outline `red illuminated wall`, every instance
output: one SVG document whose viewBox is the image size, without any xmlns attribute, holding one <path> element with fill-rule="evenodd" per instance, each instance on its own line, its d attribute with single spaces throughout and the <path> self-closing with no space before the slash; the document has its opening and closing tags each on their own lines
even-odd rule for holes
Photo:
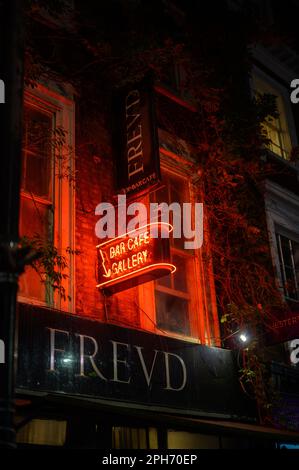
<svg viewBox="0 0 299 470">
<path fill-rule="evenodd" d="M 80 113 L 80 106 L 76 116 L 77 125 L 76 134 L 76 166 L 77 172 L 76 195 L 76 249 L 81 251 L 76 257 L 75 269 L 76 275 L 76 293 L 75 314 L 96 318 L 102 321 L 108 320 L 124 325 L 139 326 L 139 310 L 136 305 L 137 299 L 137 290 L 133 288 L 107 298 L 105 312 L 103 295 L 96 288 L 96 267 L 97 253 L 96 246 L 100 241 L 95 235 L 95 224 L 99 217 L 94 214 L 96 205 L 102 201 L 113 202 L 112 196 L 116 193 L 115 170 L 113 166 L 111 138 L 100 117 L 92 122 L 88 121 L 88 130 L 84 124 L 84 118 Z"/>
</svg>

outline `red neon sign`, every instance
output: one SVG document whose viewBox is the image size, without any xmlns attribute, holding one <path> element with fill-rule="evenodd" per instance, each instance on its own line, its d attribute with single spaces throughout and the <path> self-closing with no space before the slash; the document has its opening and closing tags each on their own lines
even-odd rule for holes
<svg viewBox="0 0 299 470">
<path fill-rule="evenodd" d="M 102 243 L 97 246 L 98 252 L 98 288 L 105 291 L 105 293 L 110 294 L 124 290 L 142 283 L 150 281 L 171 273 L 175 272 L 176 268 L 170 261 L 169 234 L 173 229 L 171 225 L 163 222 L 151 223 L 110 240 Z M 165 238 L 162 238 L 163 231 L 164 233 Z"/>
</svg>

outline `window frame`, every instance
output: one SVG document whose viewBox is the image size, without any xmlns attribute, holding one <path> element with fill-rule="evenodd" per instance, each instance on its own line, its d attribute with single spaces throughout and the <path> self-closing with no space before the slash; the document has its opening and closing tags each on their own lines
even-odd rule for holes
<svg viewBox="0 0 299 470">
<path fill-rule="evenodd" d="M 285 301 L 290 300 L 293 302 L 299 302 L 294 299 L 290 299 L 285 296 L 283 276 L 281 270 L 277 243 L 275 234 L 280 233 L 281 235 L 299 242 L 299 233 L 298 229 L 299 225 L 299 197 L 282 187 L 272 181 L 266 180 L 265 185 L 265 202 L 266 216 L 269 240 L 270 247 L 273 265 L 275 269 L 275 277 L 277 285 Z"/>
<path fill-rule="evenodd" d="M 251 96 L 254 97 L 255 87 L 255 81 L 254 77 L 256 77 L 265 83 L 266 85 L 277 90 L 278 98 L 281 102 L 285 116 L 284 117 L 286 124 L 286 130 L 290 144 L 290 150 L 298 145 L 298 142 L 294 118 L 290 101 L 289 89 L 283 85 L 277 80 L 265 72 L 255 65 L 252 68 L 250 80 Z M 283 161 L 290 162 L 290 159 L 283 157 L 269 148 L 267 147 L 268 151 L 272 153 L 276 157 Z M 273 94 L 270 91 L 269 94 Z M 281 122 L 280 118 L 279 120 L 280 124 Z M 270 125 L 271 128 L 271 122 Z"/>
<path fill-rule="evenodd" d="M 75 248 L 75 196 L 74 183 L 66 178 L 62 176 L 63 164 L 60 158 L 54 156 L 52 164 L 53 177 L 52 190 L 52 201 L 49 201 L 42 197 L 34 196 L 34 200 L 43 204 L 51 204 L 53 208 L 53 242 L 58 249 L 65 257 L 68 265 L 64 272 L 68 277 L 62 281 L 66 294 L 66 300 L 62 299 L 58 292 L 51 292 L 49 298 L 41 300 L 18 294 L 18 301 L 35 305 L 45 306 L 68 312 L 73 313 L 75 309 L 75 274 L 74 255 L 65 251 L 65 247 L 70 247 L 73 251 Z M 65 142 L 61 149 L 62 152 L 67 152 L 68 158 L 67 163 L 72 174 L 74 174 L 75 168 L 75 161 L 73 153 L 75 146 L 75 105 L 70 93 L 61 87 L 57 88 L 55 84 L 51 83 L 51 89 L 39 83 L 34 89 L 26 87 L 24 91 L 24 105 L 34 108 L 43 113 L 48 114 L 53 116 L 53 126 L 60 126 L 67 130 Z M 25 191 L 21 191 L 21 197 L 32 199 L 32 195 Z M 55 154 L 59 157 L 59 153 Z"/>
<path fill-rule="evenodd" d="M 190 277 L 190 270 L 193 270 L 194 256 L 186 250 L 176 247 L 173 239 L 170 238 L 170 250 L 171 262 L 175 264 L 173 259 L 176 255 L 179 257 L 184 258 L 186 265 L 189 264 L 186 268 L 187 274 L 186 279 L 186 283 L 188 287 L 186 292 L 182 290 L 176 290 L 174 282 L 174 275 L 170 274 L 170 279 L 171 287 L 161 285 L 157 279 L 154 283 L 155 309 L 155 322 L 158 326 L 158 321 L 156 307 L 156 292 L 157 292 L 187 301 L 188 307 L 188 311 L 187 315 L 190 331 L 191 332 L 191 320 L 190 316 L 191 294 L 189 286 L 188 277 Z M 177 173 L 174 173 L 162 167 L 162 185 L 163 183 L 163 174 L 167 176 L 167 180 L 171 179 L 180 180 L 186 200 L 191 200 L 190 193 L 190 187 L 187 177 Z M 184 337 L 188 335 L 170 330 L 166 328 L 164 333 L 178 335 Z M 169 199 L 171 189 L 170 186 L 166 185 L 167 189 L 167 195 Z M 167 201 L 162 201 L 171 204 L 173 201 Z M 160 329 L 164 331 L 163 327 Z M 157 328 L 161 328 L 157 326 Z"/>
<path fill-rule="evenodd" d="M 169 331 L 158 328 L 156 319 L 155 296 L 155 285 L 156 281 L 149 282 L 138 286 L 137 296 L 140 313 L 140 328 L 159 335 L 171 337 L 194 343 L 200 343 L 212 346 L 220 346 L 220 334 L 219 321 L 216 303 L 216 297 L 212 263 L 205 260 L 203 254 L 209 251 L 209 234 L 207 222 L 204 215 L 204 230 L 205 234 L 204 243 L 204 248 L 193 250 L 192 254 L 184 254 L 190 261 L 190 272 L 195 282 L 190 287 L 189 293 L 190 297 L 189 309 L 190 335 L 186 335 Z M 192 204 L 203 201 L 197 198 L 192 184 L 193 166 L 182 155 L 176 154 L 170 155 L 168 151 L 160 147 L 160 160 L 161 170 L 172 175 L 176 178 L 181 178 L 185 180 L 189 197 Z"/>
<path fill-rule="evenodd" d="M 289 243 L 291 242 L 299 243 L 299 234 L 291 233 L 276 225 L 275 230 L 277 245 L 277 250 L 279 258 L 279 264 L 281 280 L 283 287 L 284 295 L 285 299 L 294 302 L 299 302 L 299 284 L 296 277 L 296 267 L 294 263 L 294 257 L 291 251 L 292 269 L 292 274 L 294 275 L 295 285 L 295 290 L 298 298 L 296 299 L 288 295 L 286 283 L 287 283 L 286 269 L 281 242 L 281 236 L 287 239 Z M 292 250 L 293 252 L 293 248 L 291 244 Z"/>
</svg>

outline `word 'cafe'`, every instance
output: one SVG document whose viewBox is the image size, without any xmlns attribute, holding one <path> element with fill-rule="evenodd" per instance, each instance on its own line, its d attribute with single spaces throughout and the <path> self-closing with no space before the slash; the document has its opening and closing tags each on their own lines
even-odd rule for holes
<svg viewBox="0 0 299 470">
<path fill-rule="evenodd" d="M 97 287 L 102 288 L 109 286 L 109 288 L 126 280 L 138 277 L 134 282 L 135 284 L 148 281 L 157 278 L 175 271 L 175 266 L 169 262 L 169 240 L 161 238 L 151 237 L 153 226 L 161 231 L 171 232 L 173 226 L 163 223 L 157 222 L 152 224 L 148 224 L 136 230 L 131 231 L 123 235 L 98 245 L 99 261 L 99 283 Z M 121 284 L 117 290 L 128 288 L 128 285 Z"/>
<path fill-rule="evenodd" d="M 109 251 L 109 261 L 115 259 L 111 266 L 111 270 L 106 268 L 106 252 L 100 249 L 100 253 L 103 261 L 103 268 L 105 271 L 104 277 L 110 278 L 114 274 L 120 274 L 130 270 L 138 266 L 145 264 L 148 259 L 148 250 L 141 248 L 150 243 L 150 236 L 148 231 L 146 231 L 128 239 L 120 242 L 115 245 L 110 246 Z M 137 250 L 140 250 L 132 254 L 131 253 Z"/>
<path fill-rule="evenodd" d="M 116 258 L 117 260 L 118 257 L 139 249 L 146 245 L 150 243 L 150 235 L 148 231 L 141 233 L 133 238 L 128 238 L 126 242 L 121 242 L 115 246 L 111 246 L 109 251 L 110 253 L 110 259 Z M 147 262 L 148 256 L 148 250 L 142 250 L 143 251 L 139 251 L 118 262 L 114 262 L 112 265 L 112 273 L 118 274 L 131 269 L 135 267 L 143 264 Z"/>
</svg>

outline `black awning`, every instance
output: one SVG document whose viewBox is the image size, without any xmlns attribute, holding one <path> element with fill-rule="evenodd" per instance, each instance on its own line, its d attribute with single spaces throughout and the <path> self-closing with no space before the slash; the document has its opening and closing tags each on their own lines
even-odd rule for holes
<svg viewBox="0 0 299 470">
<path fill-rule="evenodd" d="M 261 425 L 251 422 L 240 421 L 236 418 L 227 419 L 221 419 L 218 417 L 207 416 L 204 414 L 195 416 L 190 415 L 187 409 L 185 415 L 182 410 L 171 410 L 166 412 L 156 407 L 143 407 L 135 403 L 114 402 L 98 399 L 57 394 L 39 393 L 26 391 L 25 393 L 19 391 L 18 398 L 16 403 L 17 407 L 25 417 L 27 413 L 33 417 L 37 417 L 41 413 L 61 415 L 74 415 L 74 412 L 88 415 L 94 419 L 107 419 L 113 422 L 125 422 L 128 426 L 131 422 L 132 425 L 153 426 L 162 426 L 165 428 L 178 428 L 194 432 L 235 436 L 252 437 L 260 439 L 268 439 L 276 441 L 293 442 L 299 442 L 299 432 L 292 431 Z M 29 421 L 25 418 L 24 423 Z"/>
</svg>

